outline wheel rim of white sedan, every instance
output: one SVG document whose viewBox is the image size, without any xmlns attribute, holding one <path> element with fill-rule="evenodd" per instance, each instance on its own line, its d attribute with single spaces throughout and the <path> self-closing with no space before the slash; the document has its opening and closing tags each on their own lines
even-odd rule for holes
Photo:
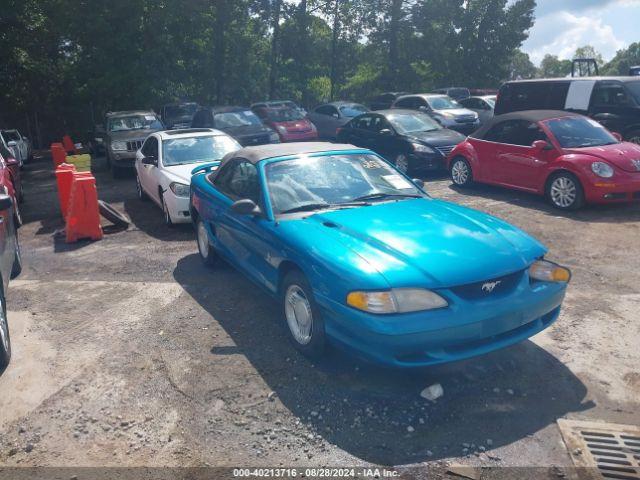
<svg viewBox="0 0 640 480">
<path fill-rule="evenodd" d="M 204 258 L 208 258 L 209 254 L 209 243 L 207 234 L 206 229 L 203 222 L 198 222 L 198 234 L 197 236 L 200 253 Z"/>
<path fill-rule="evenodd" d="M 398 169 L 399 170 L 404 173 L 407 173 L 408 169 L 408 160 L 406 156 L 401 154 L 396 157 L 395 164 Z"/>
<path fill-rule="evenodd" d="M 452 168 L 452 178 L 455 183 L 460 185 L 466 183 L 469 175 L 468 169 L 466 163 L 462 161 L 456 161 Z"/>
<path fill-rule="evenodd" d="M 553 182 L 550 190 L 552 201 L 558 206 L 566 208 L 573 204 L 576 198 L 577 193 L 575 183 L 570 179 L 566 177 L 558 177 Z"/>
<path fill-rule="evenodd" d="M 287 322 L 290 330 L 296 342 L 302 345 L 306 345 L 311 341 L 313 318 L 311 306 L 302 288 L 296 285 L 291 285 L 287 290 L 285 297 L 285 313 Z"/>
<path fill-rule="evenodd" d="M 171 224 L 171 218 L 169 213 L 168 208 L 165 201 L 164 202 L 164 198 L 162 198 L 162 203 L 164 216 L 165 218 L 165 222 L 167 225 Z"/>
<path fill-rule="evenodd" d="M 2 304 L 2 300 L 0 300 L 0 340 L 6 353 L 9 349 L 8 328 L 7 319 Z"/>
</svg>

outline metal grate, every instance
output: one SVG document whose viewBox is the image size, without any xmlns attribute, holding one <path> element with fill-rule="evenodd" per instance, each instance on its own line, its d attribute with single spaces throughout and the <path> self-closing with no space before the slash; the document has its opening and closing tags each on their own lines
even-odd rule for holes
<svg viewBox="0 0 640 480">
<path fill-rule="evenodd" d="M 450 145 L 446 146 L 439 146 L 435 147 L 444 157 L 448 157 L 447 156 L 455 147 L 455 145 Z"/>
<path fill-rule="evenodd" d="M 640 427 L 625 425 L 591 422 L 584 422 L 561 419 L 557 421 L 564 441 L 568 448 L 575 467 L 591 467 L 592 478 L 628 480 L 640 480 Z"/>
<path fill-rule="evenodd" d="M 143 141 L 141 140 L 135 140 L 133 141 L 128 141 L 127 144 L 127 150 L 130 151 L 136 151 L 142 147 Z"/>
</svg>

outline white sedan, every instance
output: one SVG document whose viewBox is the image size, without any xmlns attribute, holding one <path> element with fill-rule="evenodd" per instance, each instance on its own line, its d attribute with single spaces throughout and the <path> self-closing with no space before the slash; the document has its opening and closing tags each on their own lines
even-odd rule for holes
<svg viewBox="0 0 640 480">
<path fill-rule="evenodd" d="M 135 162 L 137 191 L 140 199 L 151 199 L 162 208 L 165 222 L 168 226 L 178 223 L 190 223 L 189 203 L 191 172 L 198 164 L 221 160 L 226 154 L 241 149 L 240 144 L 230 136 L 220 131 L 212 129 L 187 129 L 155 132 L 148 137 L 137 152 Z"/>
</svg>

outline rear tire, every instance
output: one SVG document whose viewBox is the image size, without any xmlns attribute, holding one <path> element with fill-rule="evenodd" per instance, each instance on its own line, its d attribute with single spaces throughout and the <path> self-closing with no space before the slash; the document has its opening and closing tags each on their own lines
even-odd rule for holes
<svg viewBox="0 0 640 480">
<path fill-rule="evenodd" d="M 14 261 L 12 265 L 12 268 L 10 276 L 11 279 L 16 278 L 21 273 L 22 269 L 21 249 L 20 246 L 18 234 L 17 229 L 15 232 L 15 252 Z"/>
<path fill-rule="evenodd" d="M 466 188 L 470 187 L 474 183 L 473 178 L 473 173 L 470 165 L 466 159 L 462 157 L 457 157 L 452 160 L 450 171 L 450 175 L 453 183 L 457 186 L 462 188 Z"/>
<path fill-rule="evenodd" d="M 218 255 L 210 241 L 206 226 L 202 220 L 198 218 L 196 226 L 196 239 L 201 260 L 207 267 L 212 268 L 217 264 L 219 259 Z"/>
<path fill-rule="evenodd" d="M 570 211 L 577 210 L 583 206 L 585 202 L 584 191 L 578 178 L 570 172 L 559 172 L 550 176 L 547 182 L 545 191 L 547 199 L 552 206 L 561 210 Z"/>
<path fill-rule="evenodd" d="M 0 372 L 4 370 L 9 364 L 11 357 L 11 346 L 7 316 L 6 311 L 6 305 L 4 292 L 4 288 L 0 285 L 0 358 Z"/>
<path fill-rule="evenodd" d="M 119 227 L 127 227 L 130 223 L 128 219 L 124 215 L 118 211 L 108 203 L 101 200 L 98 201 L 99 207 L 99 211 L 101 215 L 113 224 Z"/>
<path fill-rule="evenodd" d="M 286 323 L 289 338 L 295 348 L 306 356 L 313 358 L 320 358 L 325 352 L 326 344 L 324 324 L 320 311 L 314 299 L 311 286 L 305 276 L 299 270 L 294 270 L 287 273 L 283 281 L 281 291 L 282 313 Z"/>
</svg>

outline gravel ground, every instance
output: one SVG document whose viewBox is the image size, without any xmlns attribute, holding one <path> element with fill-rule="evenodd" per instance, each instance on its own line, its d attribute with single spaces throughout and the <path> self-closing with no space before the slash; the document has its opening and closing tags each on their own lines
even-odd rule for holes
<svg viewBox="0 0 640 480">
<path fill-rule="evenodd" d="M 133 466 L 164 467 L 249 466 L 262 467 L 383 465 L 406 467 L 405 475 L 421 479 L 426 465 L 440 473 L 453 464 L 513 467 L 545 467 L 520 471 L 519 478 L 564 476 L 558 468 L 572 465 L 555 422 L 561 417 L 640 425 L 640 321 L 640 206 L 590 208 L 564 216 L 535 196 L 482 186 L 461 194 L 443 177 L 428 178 L 427 188 L 433 195 L 494 214 L 528 231 L 550 247 L 550 258 L 571 266 L 574 276 L 559 322 L 530 341 L 479 358 L 440 367 L 410 371 L 389 370 L 365 364 L 337 351 L 315 364 L 300 356 L 287 342 L 276 304 L 228 265 L 210 271 L 200 264 L 191 226 L 166 229 L 157 206 L 136 199 L 133 177 L 114 181 L 102 170 L 97 172 L 99 196 L 127 214 L 134 224 L 126 231 L 110 231 L 102 241 L 68 245 L 54 234 L 61 227 L 50 160 L 42 158 L 25 167 L 24 227 L 20 231 L 25 270 L 9 287 L 8 304 L 14 351 L 12 363 L 0 378 L 0 466 Z M 435 383 L 441 383 L 445 394 L 433 403 L 420 397 L 421 390 Z M 506 469 L 483 473 L 483 478 L 497 478 Z"/>
</svg>

